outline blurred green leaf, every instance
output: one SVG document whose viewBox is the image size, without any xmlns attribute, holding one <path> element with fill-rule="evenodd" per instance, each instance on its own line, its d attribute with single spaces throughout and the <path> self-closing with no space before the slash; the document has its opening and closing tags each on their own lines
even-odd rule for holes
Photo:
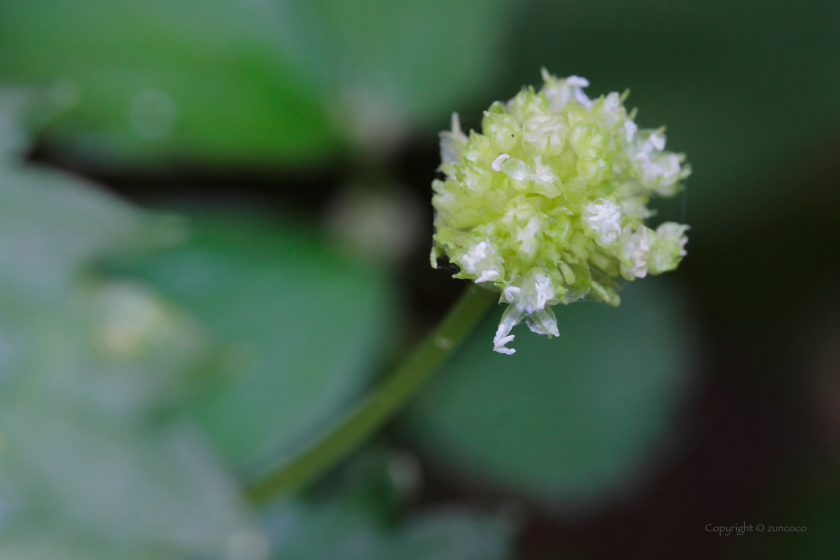
<svg viewBox="0 0 840 560">
<path fill-rule="evenodd" d="M 278 504 L 268 514 L 268 532 L 274 543 L 275 558 L 285 560 L 319 560 L 325 558 L 336 560 L 504 560 L 510 557 L 512 531 L 503 519 L 460 508 L 430 510 L 407 517 L 398 527 L 389 530 L 378 526 L 357 509 L 338 503 L 317 505 L 291 501 Z"/>
<path fill-rule="evenodd" d="M 68 296 L 68 291 L 74 289 L 76 276 L 95 259 L 117 250 L 139 250 L 173 243 L 182 235 L 178 221 L 170 218 L 150 216 L 83 180 L 68 174 L 25 164 L 21 159 L 27 140 L 22 112 L 27 105 L 24 91 L 11 92 L 5 90 L 0 93 L 0 287 L 8 298 L 11 294 L 36 301 L 58 301 Z"/>
<path fill-rule="evenodd" d="M 505 560 L 510 557 L 516 530 L 512 519 L 502 513 L 486 513 L 466 506 L 451 505 L 405 511 L 421 484 L 420 464 L 412 454 L 378 446 L 360 451 L 308 491 L 305 499 L 299 496 L 277 499 L 263 511 L 263 531 L 269 539 L 273 558 L 283 560 L 422 560 Z"/>
<path fill-rule="evenodd" d="M 318 560 L 325 558 L 340 560 L 500 560 L 509 558 L 515 528 L 504 515 L 483 513 L 470 507 L 452 505 L 426 508 L 406 514 L 403 510 L 419 488 L 422 474 L 419 463 L 411 454 L 377 446 L 362 450 L 307 493 L 308 499 L 279 499 L 266 509 L 263 528 L 273 544 L 274 558 L 281 560 Z"/>
<path fill-rule="evenodd" d="M 407 133 L 410 127 L 445 122 L 459 103 L 501 77 L 504 68 L 499 65 L 501 45 L 512 11 L 507 0 L 492 0 L 401 2 L 382 0 L 347 1 L 343 0 L 291 0 L 278 3 L 282 11 L 281 36 L 288 52 L 312 77 L 337 94 L 337 100 L 344 113 L 338 117 L 350 126 L 357 139 L 380 150 L 390 149 L 387 142 Z"/>
<path fill-rule="evenodd" d="M 472 0 L 468 2 L 393 2 L 370 0 L 365 2 L 221 0 L 210 3 L 187 0 L 159 0 L 143 4 L 94 0 L 68 3 L 51 0 L 11 1 L 0 4 L 0 77 L 7 81 L 54 85 L 56 99 L 72 108 L 50 128 L 50 135 L 93 163 L 156 163 L 163 161 L 197 161 L 205 165 L 291 163 L 311 160 L 334 152 L 339 143 L 338 129 L 350 131 L 343 138 L 371 144 L 379 151 L 387 150 L 413 126 L 451 111 L 453 103 L 474 91 L 488 75 L 495 76 L 497 40 L 506 18 L 505 0 Z"/>
<path fill-rule="evenodd" d="M 55 85 L 58 99 L 72 109 L 52 126 L 49 133 L 92 162 L 133 163 L 166 160 L 197 160 L 205 164 L 294 162 L 318 157 L 333 148 L 334 138 L 320 93 L 302 79 L 280 48 L 276 8 L 272 3 L 253 0 L 221 0 L 209 3 L 192 0 L 157 0 L 140 4 L 128 1 L 87 0 L 69 3 L 48 0 L 14 1 L 0 3 L 0 75 L 4 80 Z"/>
<path fill-rule="evenodd" d="M 170 243 L 183 233 L 178 221 L 149 215 L 73 176 L 27 165 L 17 159 L 18 142 L 4 143 L 2 137 L 21 138 L 22 103 L 3 103 L 10 99 L 4 91 L 0 95 L 0 144 L 9 146 L 12 153 L 0 154 L 0 382 L 4 388 L 0 400 L 21 398 L 22 394 L 46 395 L 107 416 L 139 419 L 172 396 L 184 382 L 184 373 L 197 366 L 206 351 L 203 335 L 193 322 L 146 289 L 135 285 L 102 284 L 92 272 L 92 262 L 110 253 L 143 250 Z"/>
<path fill-rule="evenodd" d="M 22 158 L 30 143 L 29 132 L 23 125 L 24 115 L 25 110 L 31 98 L 31 93 L 25 88 L 5 88 L 0 89 L 0 166 L 8 165 L 18 161 Z"/>
<path fill-rule="evenodd" d="M 459 476 L 512 491 L 555 506 L 568 507 L 621 490 L 648 466 L 667 432 L 694 357 L 684 303 L 670 285 L 660 279 L 648 279 L 625 287 L 620 308 L 613 308 L 588 302 L 557 309 L 560 337 L 551 339 L 528 332 L 523 325 L 515 329 L 517 353 L 512 358 L 492 352 L 492 339 L 502 311 L 501 307 L 484 321 L 464 347 L 425 389 L 408 413 L 410 434 L 432 458 Z"/>
<path fill-rule="evenodd" d="M 205 217 L 196 221 L 192 238 L 186 245 L 136 265 L 132 275 L 149 282 L 200 320 L 226 349 L 225 362 L 234 377 L 201 395 L 190 407 L 191 413 L 206 429 L 228 459 L 237 467 L 257 469 L 284 455 L 295 452 L 345 408 L 372 377 L 384 349 L 393 339 L 394 299 L 392 287 L 381 270 L 347 260 L 306 233 L 242 220 Z"/>
<path fill-rule="evenodd" d="M 72 535 L 65 535 L 61 529 L 52 527 L 48 528 L 41 525 L 34 529 L 25 531 L 17 531 L 15 535 L 0 539 L 0 555 L 5 560 L 112 560 L 116 558 L 123 560 L 167 560 L 171 558 L 166 551 L 155 552 L 147 550 L 127 550 L 123 548 L 99 544 L 92 545 L 84 540 Z"/>
<path fill-rule="evenodd" d="M 182 235 L 179 221 L 173 218 L 151 216 L 143 213 L 87 182 L 63 173 L 42 169 L 0 164 L 0 282 L 9 293 L 15 292 L 25 297 L 56 299 L 64 296 L 73 285 L 75 277 L 96 259 L 118 251 L 134 251 L 170 244 Z"/>
<path fill-rule="evenodd" d="M 100 540 L 131 547 L 166 547 L 172 550 L 209 555 L 225 550 L 225 540 L 244 524 L 237 485 L 217 467 L 211 451 L 189 430 L 170 429 L 162 434 L 137 430 L 135 426 L 118 423 L 89 422 L 67 414 L 60 406 L 6 406 L 0 414 L 7 453 L 12 456 L 9 472 L 28 482 L 28 500 L 19 516 L 38 520 L 60 519 L 76 528 L 77 532 Z M 26 469 L 25 474 L 15 470 Z"/>
<path fill-rule="evenodd" d="M 206 360 L 209 347 L 206 335 L 194 321 L 143 287 L 130 284 L 84 284 L 58 301 L 29 301 L 0 290 L 0 372 L 0 405 L 24 401 L 35 395 L 36 402 L 46 399 L 110 422 L 115 419 L 144 422 L 155 412 L 171 406 L 195 384 L 191 374 Z"/>
<path fill-rule="evenodd" d="M 19 134 L 20 116 L 0 106 L 0 146 L 12 153 L 0 154 L 0 557 L 14 560 L 172 557 L 186 554 L 221 559 L 229 537 L 246 526 L 247 520 L 238 488 L 202 437 L 187 425 L 172 425 L 156 413 L 181 393 L 208 350 L 201 327 L 148 289 L 135 284 L 105 282 L 92 265 L 108 253 L 130 253 L 173 242 L 170 220 L 160 233 L 161 222 L 69 175 L 36 169 L 18 160 L 24 134 Z"/>
</svg>

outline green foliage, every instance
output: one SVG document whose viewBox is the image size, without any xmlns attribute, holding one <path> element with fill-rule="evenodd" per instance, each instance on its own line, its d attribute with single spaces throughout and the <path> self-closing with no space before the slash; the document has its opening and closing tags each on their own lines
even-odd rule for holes
<svg viewBox="0 0 840 560">
<path fill-rule="evenodd" d="M 27 140 L 17 127 L 19 100 L 0 99 L 0 225 L 0 500 L 0 556 L 5 560 L 166 560 L 177 558 L 240 560 L 345 558 L 487 560 L 508 558 L 512 531 L 503 519 L 458 507 L 414 515 L 401 522 L 395 516 L 406 500 L 405 483 L 416 484 L 419 471 L 389 454 L 370 455 L 316 501 L 283 501 L 260 518 L 247 508 L 229 466 L 255 469 L 307 443 L 364 388 L 394 333 L 394 294 L 388 278 L 381 270 L 347 260 L 307 232 L 242 218 L 203 215 L 188 230 L 183 220 L 153 215 L 132 207 L 71 176 L 27 166 L 19 159 Z M 217 455 L 218 449 L 230 459 L 226 465 Z"/>
<path fill-rule="evenodd" d="M 206 216 L 196 219 L 189 242 L 171 251 L 156 255 L 131 267 L 134 276 L 148 282 L 203 323 L 214 336 L 215 344 L 222 349 L 226 379 L 198 395 L 189 405 L 189 414 L 199 421 L 231 464 L 254 471 L 297 451 L 351 403 L 371 379 L 384 349 L 393 341 L 395 296 L 386 275 L 379 269 L 344 259 L 311 235 L 300 231 L 236 219 Z"/>
<path fill-rule="evenodd" d="M 16 521 L 25 529 L 28 524 L 50 521 L 93 542 L 116 543 L 122 546 L 150 549 L 160 548 L 208 557 L 218 557 L 230 535 L 246 523 L 236 486 L 216 461 L 212 451 L 198 434 L 172 427 L 161 431 L 142 429 L 136 424 L 118 422 L 108 417 L 107 422 L 86 420 L 56 406 L 56 412 L 34 405 L 5 406 L 0 416 L 6 436 L 6 452 L 10 455 L 8 473 L 19 481 L 16 490 L 22 495 L 15 511 Z"/>
<path fill-rule="evenodd" d="M 544 337 L 523 337 L 515 360 L 487 351 L 484 341 L 494 332 L 501 310 L 488 316 L 459 354 L 450 362 L 420 395 L 407 416 L 409 435 L 439 464 L 459 474 L 558 507 L 571 507 L 626 488 L 644 469 L 665 438 L 692 363 L 691 333 L 681 298 L 665 281 L 655 279 L 627 286 L 620 308 L 581 304 L 564 308 L 559 316 L 560 336 L 552 341 Z"/>
<path fill-rule="evenodd" d="M 109 281 L 94 274 L 91 263 L 111 252 L 153 247 L 171 238 L 160 234 L 160 222 L 66 175 L 28 168 L 9 153 L 0 157 L 0 251 L 3 261 L 0 283 L 0 552 L 5 559 L 125 557 L 121 550 L 133 550 L 146 559 L 175 554 L 219 556 L 229 535 L 248 523 L 236 486 L 200 434 L 187 424 L 155 421 L 189 383 L 190 373 L 202 363 L 207 346 L 201 327 L 142 286 Z M 11 122 L 17 119 L 3 104 L 0 121 Z"/>
<path fill-rule="evenodd" d="M 329 558 L 335 560 L 502 560 L 510 557 L 513 526 L 503 515 L 482 513 L 462 506 L 445 506 L 427 507 L 398 519 L 396 515 L 419 488 L 419 466 L 413 456 L 382 449 L 368 449 L 357 456 L 335 474 L 307 501 L 280 500 L 269 507 L 265 519 L 268 534 L 272 535 L 276 558 L 286 560 L 303 560 Z"/>
<path fill-rule="evenodd" d="M 231 0 L 210 3 L 185 0 L 159 0 L 143 3 L 92 0 L 64 4 L 47 0 L 31 2 L 4 2 L 0 7 L 0 74 L 4 79 L 56 86 L 56 95 L 72 109 L 51 127 L 51 133 L 84 158 L 109 158 L 114 163 L 160 164 L 170 158 L 225 162 L 292 162 L 315 157 L 328 150 L 335 137 L 319 95 L 290 64 L 278 43 L 275 11 L 269 3 Z"/>
<path fill-rule="evenodd" d="M 256 459 L 269 460 L 305 441 L 362 388 L 391 329 L 389 288 L 381 274 L 341 260 L 311 238 L 240 221 L 201 219 L 189 244 L 144 260 L 134 281 L 104 281 L 91 271 L 81 276 L 69 274 L 92 259 L 100 232 L 77 236 L 86 258 L 56 260 L 49 255 L 35 263 L 67 266 L 63 283 L 23 297 L 0 291 L 0 506 L 0 556 L 14 560 L 94 560 L 98 558 L 163 559 L 178 555 L 200 558 L 226 558 L 241 545 L 245 555 L 269 546 L 243 507 L 238 487 L 191 421 L 170 419 L 187 391 L 194 394 L 185 415 L 195 417 L 235 465 L 254 467 Z M 358 490 L 344 498 L 311 503 L 288 501 L 270 511 L 265 530 L 272 536 L 272 558 L 482 559 L 507 557 L 510 535 L 503 521 L 460 509 L 414 515 L 396 530 L 380 526 L 373 509 L 360 508 Z M 209 350 L 221 342 L 231 354 L 222 362 L 236 366 L 231 380 L 197 393 L 193 371 L 220 354 Z M 50 190 L 35 183 L 23 195 L 37 198 L 45 212 L 29 215 L 32 225 L 47 230 L 41 219 L 50 216 Z M 137 280 L 150 278 L 203 321 L 206 329 Z M 76 188 L 57 174 L 49 188 Z M 19 242 L 18 229 L 0 241 Z M 102 202 L 91 188 L 83 196 Z M 63 214 L 66 224 L 75 224 L 72 213 Z M 357 479 L 349 488 L 364 488 Z"/>
<path fill-rule="evenodd" d="M 0 281 L 7 292 L 35 297 L 54 298 L 65 295 L 74 278 L 90 259 L 104 254 L 116 247 L 134 242 L 140 243 L 144 235 L 154 235 L 137 211 L 112 197 L 92 191 L 88 183 L 59 173 L 43 169 L 28 169 L 11 159 L 0 163 L 0 205 L 3 215 L 0 251 L 5 265 L 0 268 Z"/>
<path fill-rule="evenodd" d="M 269 514 L 269 520 L 277 527 L 272 533 L 278 535 L 277 558 L 285 560 L 305 560 L 327 558 L 341 560 L 503 560 L 510 557 L 510 531 L 502 520 L 460 508 L 432 510 L 409 516 L 399 528 L 384 531 L 354 508 L 337 505 L 326 507 L 290 502 L 278 505 Z"/>
<path fill-rule="evenodd" d="M 464 99 L 479 92 L 489 76 L 496 76 L 499 57 L 503 56 L 498 38 L 504 34 L 506 20 L 511 12 L 505 0 L 473 0 L 458 2 L 435 0 L 420 2 L 391 2 L 387 0 L 368 0 L 349 2 L 341 0 L 294 0 L 282 3 L 281 34 L 289 53 L 303 69 L 338 95 L 336 100 L 343 112 L 338 118 L 348 124 L 355 139 L 378 150 L 389 150 L 388 142 L 408 133 L 412 128 L 427 126 Z"/>
<path fill-rule="evenodd" d="M 11 0 L 0 4 L 0 79 L 57 86 L 54 95 L 71 109 L 50 128 L 50 135 L 77 155 L 100 163 L 159 165 L 167 161 L 189 160 L 211 165 L 247 163 L 265 165 L 311 161 L 333 152 L 344 141 L 385 149 L 415 125 L 426 121 L 476 89 L 480 78 L 493 66 L 496 35 L 504 19 L 503 0 L 472 0 L 468 2 L 393 2 L 373 0 L 364 3 L 295 1 L 289 2 L 162 0 L 144 3 L 89 0 L 71 3 Z"/>
</svg>

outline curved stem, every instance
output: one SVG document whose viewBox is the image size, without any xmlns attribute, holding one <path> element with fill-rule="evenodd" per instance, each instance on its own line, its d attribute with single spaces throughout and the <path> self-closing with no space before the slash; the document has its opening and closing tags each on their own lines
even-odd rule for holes
<svg viewBox="0 0 840 560">
<path fill-rule="evenodd" d="M 253 503 L 262 504 L 281 493 L 299 489 L 312 482 L 360 446 L 406 404 L 419 388 L 454 352 L 470 333 L 498 297 L 495 292 L 471 285 L 432 332 L 427 335 L 387 379 L 332 429 L 299 455 L 273 469 L 248 487 L 245 493 Z"/>
</svg>

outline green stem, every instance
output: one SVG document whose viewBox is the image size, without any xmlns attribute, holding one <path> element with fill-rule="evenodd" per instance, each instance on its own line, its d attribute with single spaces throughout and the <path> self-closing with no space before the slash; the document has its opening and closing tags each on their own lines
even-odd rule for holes
<svg viewBox="0 0 840 560">
<path fill-rule="evenodd" d="M 311 446 L 289 461 L 280 465 L 246 488 L 247 495 L 253 503 L 262 504 L 279 494 L 299 489 L 314 481 L 366 441 L 409 401 L 418 389 L 454 352 L 471 332 L 490 307 L 497 299 L 499 295 L 472 284 L 433 331 L 426 336 L 398 368 L 371 394 L 333 428 Z"/>
</svg>

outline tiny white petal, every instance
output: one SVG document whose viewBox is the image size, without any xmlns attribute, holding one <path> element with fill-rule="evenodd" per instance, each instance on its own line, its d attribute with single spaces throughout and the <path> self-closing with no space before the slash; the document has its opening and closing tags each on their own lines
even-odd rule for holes
<svg viewBox="0 0 840 560">
<path fill-rule="evenodd" d="M 587 87 L 590 85 L 588 80 L 582 77 L 577 76 L 573 75 L 566 78 L 566 83 L 573 87 Z"/>
<path fill-rule="evenodd" d="M 501 154 L 494 160 L 491 166 L 494 171 L 501 171 L 501 164 L 506 160 L 510 158 L 510 155 L 506 154 Z"/>
<path fill-rule="evenodd" d="M 534 165 L 534 172 L 532 178 L 539 188 L 541 193 L 551 198 L 561 195 L 561 191 L 557 188 L 556 183 L 558 180 L 551 167 L 542 163 L 541 156 L 535 156 L 533 161 Z"/>
<path fill-rule="evenodd" d="M 623 250 L 625 259 L 629 264 L 621 263 L 623 273 L 631 275 L 638 278 L 644 278 L 648 272 L 648 267 L 647 260 L 652 244 L 655 240 L 655 235 L 652 231 L 645 227 L 641 227 L 635 232 L 628 226 L 622 233 Z"/>
<path fill-rule="evenodd" d="M 595 234 L 597 243 L 604 247 L 612 244 L 621 232 L 621 228 L 620 224 L 622 217 L 621 207 L 610 200 L 604 199 L 599 199 L 589 204 L 584 208 L 582 216 L 583 221 Z"/>
<path fill-rule="evenodd" d="M 588 110 L 593 106 L 593 103 L 583 91 L 580 87 L 573 88 L 573 93 L 575 98 L 578 103 Z"/>
<path fill-rule="evenodd" d="M 606 112 L 612 112 L 619 108 L 620 102 L 620 98 L 617 92 L 612 92 L 606 96 L 603 105 L 603 110 Z"/>
<path fill-rule="evenodd" d="M 652 180 L 663 175 L 664 171 L 661 167 L 654 163 L 650 161 L 643 163 L 643 167 L 644 175 L 645 180 Z"/>
<path fill-rule="evenodd" d="M 524 227 L 520 228 L 516 234 L 515 238 L 519 243 L 519 252 L 532 258 L 535 254 L 538 246 L 537 234 L 540 233 L 542 223 L 539 217 L 534 214 Z"/>
<path fill-rule="evenodd" d="M 669 164 L 671 173 L 677 175 L 680 171 L 680 164 L 678 155 L 673 153 L 669 155 Z"/>
<path fill-rule="evenodd" d="M 515 305 L 509 305 L 503 315 L 494 338 L 494 351 L 509 355 L 514 353 L 515 349 L 506 348 L 506 344 L 510 343 L 514 339 L 514 335 L 509 334 L 513 327 L 521 321 L 524 313 L 522 309 Z"/>
<path fill-rule="evenodd" d="M 486 270 L 474 281 L 477 283 L 485 282 L 499 276 L 499 272 L 495 270 Z"/>
<path fill-rule="evenodd" d="M 506 342 L 501 346 L 494 346 L 494 351 L 500 353 L 508 355 L 512 355 L 517 351 L 514 349 L 505 347 L 504 344 L 508 343 Z M 508 338 L 512 339 L 515 337 L 511 336 Z"/>
<path fill-rule="evenodd" d="M 503 291 L 503 295 L 506 301 L 509 303 L 513 302 L 515 294 L 519 294 L 522 290 L 518 287 L 512 286 L 506 286 Z"/>
<path fill-rule="evenodd" d="M 663 137 L 656 134 L 651 134 L 649 140 L 656 149 L 660 151 L 664 149 L 666 142 Z"/>
<path fill-rule="evenodd" d="M 475 265 L 487 257 L 486 253 L 487 243 L 483 241 L 474 246 L 462 257 L 462 261 L 468 272 L 475 272 Z"/>
<path fill-rule="evenodd" d="M 536 309 L 539 310 L 544 308 L 547 301 L 551 300 L 554 297 L 555 293 L 550 276 L 546 274 L 538 274 L 535 281 L 535 289 L 537 297 L 537 302 Z"/>
<path fill-rule="evenodd" d="M 627 120 L 624 124 L 626 139 L 629 144 L 633 139 L 638 129 L 636 124 L 632 120 Z"/>
</svg>

